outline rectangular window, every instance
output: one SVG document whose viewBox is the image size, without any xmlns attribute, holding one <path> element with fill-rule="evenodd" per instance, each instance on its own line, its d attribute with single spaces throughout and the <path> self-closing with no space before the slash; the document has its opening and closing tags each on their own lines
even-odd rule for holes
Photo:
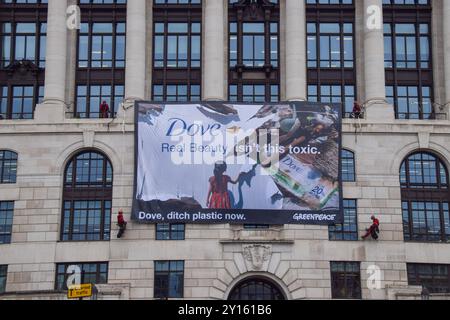
<svg viewBox="0 0 450 320">
<path fill-rule="evenodd" d="M 356 98 L 355 95 L 355 85 L 316 85 L 312 84 L 308 86 L 308 100 L 313 102 L 336 103 L 341 103 L 343 106 L 343 115 L 348 118 L 351 116 L 353 109 L 353 104 Z"/>
<path fill-rule="evenodd" d="M 124 85 L 118 85 L 113 86 L 109 85 L 93 85 L 89 86 L 83 85 L 77 85 L 77 98 L 75 112 L 75 118 L 110 118 L 115 117 L 120 105 L 124 98 Z M 106 102 L 108 110 L 106 113 L 102 112 L 101 106 L 104 100 Z"/>
<path fill-rule="evenodd" d="M 330 262 L 331 276 L 332 299 L 361 299 L 361 290 L 360 267 L 360 262 Z"/>
<path fill-rule="evenodd" d="M 241 0 L 229 0 L 229 4 L 232 5 L 237 3 Z M 273 4 L 278 4 L 278 0 L 269 0 L 267 1 Z"/>
<path fill-rule="evenodd" d="M 432 64 L 432 45 L 431 41 L 432 11 L 429 1 L 415 0 L 383 1 L 384 7 L 384 34 L 386 85 L 386 90 L 389 101 L 394 106 L 397 119 L 418 119 L 429 120 L 436 119 L 436 115 L 432 101 L 433 97 L 433 82 L 434 78 Z"/>
<path fill-rule="evenodd" d="M 404 68 L 408 69 L 425 68 L 430 68 L 431 57 L 430 54 L 430 35 L 429 24 L 423 23 L 416 24 L 414 23 L 384 23 L 385 63 L 386 68 Z"/>
<path fill-rule="evenodd" d="M 405 241 L 417 241 L 446 242 L 450 242 L 450 227 L 449 204 L 448 202 L 438 202 L 402 201 L 402 210 L 404 237 Z"/>
<path fill-rule="evenodd" d="M 34 86 L 13 86 L 12 89 L 12 104 L 11 119 L 32 119 L 33 117 L 35 101 L 34 94 Z"/>
<path fill-rule="evenodd" d="M 431 87 L 425 86 L 421 87 L 417 86 L 386 86 L 386 94 L 388 102 L 394 105 L 397 119 L 433 119 L 435 116 L 433 112 L 431 92 Z"/>
<path fill-rule="evenodd" d="M 156 227 L 156 240 L 184 240 L 185 238 L 185 225 L 183 224 L 168 223 L 164 223 L 162 224 L 157 224 Z"/>
<path fill-rule="evenodd" d="M 383 0 L 383 5 L 392 5 L 399 6 L 404 5 L 408 6 L 415 5 L 423 6 L 425 5 L 429 5 L 429 0 Z"/>
<path fill-rule="evenodd" d="M 262 5 L 263 10 L 247 10 L 246 5 L 240 4 L 236 1 L 230 1 L 228 7 L 228 41 L 229 77 L 228 97 L 230 101 L 253 103 L 278 102 L 280 98 L 280 89 L 279 84 L 280 80 L 279 69 L 280 10 L 279 1 L 270 1 L 271 5 L 255 4 L 258 8 Z"/>
<path fill-rule="evenodd" d="M 184 261 L 155 261 L 154 289 L 154 298 L 183 298 L 184 294 Z"/>
<path fill-rule="evenodd" d="M 48 2 L 48 0 L 1 0 L 0 3 L 11 4 L 47 4 Z"/>
<path fill-rule="evenodd" d="M 355 158 L 354 153 L 348 150 L 343 149 L 341 153 L 341 158 L 342 166 L 341 164 L 342 181 L 345 182 L 355 182 L 356 180 Z"/>
<path fill-rule="evenodd" d="M 232 21 L 229 25 L 229 55 L 230 67 L 235 67 L 242 59 L 242 64 L 247 67 L 262 67 L 267 64 L 270 64 L 274 69 L 278 67 L 278 22 L 271 22 L 267 24 L 263 22 L 245 22 L 241 24 Z M 242 35 L 239 39 L 239 27 L 241 30 Z M 266 53 L 266 49 L 267 48 L 271 51 Z M 239 52 L 239 48 L 242 48 L 242 52 Z"/>
<path fill-rule="evenodd" d="M 263 85 L 243 85 L 243 101 L 246 102 L 264 102 L 265 100 L 265 86 Z"/>
<path fill-rule="evenodd" d="M 265 60 L 265 44 L 264 27 L 264 23 L 243 23 L 243 65 L 250 67 L 260 67 L 264 66 Z"/>
<path fill-rule="evenodd" d="M 182 5 L 193 4 L 201 4 L 201 0 L 155 0 L 154 3 L 154 4 L 158 5 L 163 4 L 171 4 L 169 5 L 176 4 Z"/>
<path fill-rule="evenodd" d="M 78 67 L 83 68 L 125 68 L 125 50 L 126 22 L 108 23 L 93 22 L 95 23 L 82 23 L 81 26 L 78 37 Z"/>
<path fill-rule="evenodd" d="M 94 263 L 62 263 L 56 265 L 56 273 L 55 290 L 67 290 L 67 282 L 69 275 L 67 272 L 68 266 L 76 266 L 80 268 L 81 274 L 81 284 L 106 284 L 108 280 L 108 262 L 96 262 Z"/>
<path fill-rule="evenodd" d="M 116 4 L 126 4 L 127 1 L 125 0 L 80 0 L 80 4 Z"/>
<path fill-rule="evenodd" d="M 189 85 L 181 84 L 179 85 L 171 84 L 166 86 L 162 85 L 153 85 L 153 100 L 156 101 L 181 102 L 193 102 L 200 101 L 201 97 L 200 89 L 200 85 Z"/>
<path fill-rule="evenodd" d="M 340 240 L 349 241 L 358 241 L 358 234 L 357 211 L 357 200 L 348 199 L 344 199 L 343 201 L 344 223 L 340 224 L 329 226 L 329 240 L 332 241 Z"/>
<path fill-rule="evenodd" d="M 323 23 L 307 22 L 307 65 L 311 68 L 343 68 L 353 68 L 354 64 L 353 43 L 353 23 Z"/>
<path fill-rule="evenodd" d="M 94 200 L 90 201 L 65 201 L 64 206 L 62 226 L 62 241 L 87 241 L 110 240 L 111 209 L 111 201 L 105 201 Z"/>
<path fill-rule="evenodd" d="M 229 86 L 229 100 L 235 102 L 262 103 L 266 101 L 275 102 L 279 101 L 279 86 L 277 85 L 252 84 L 235 85 L 233 84 Z"/>
<path fill-rule="evenodd" d="M 43 99 L 43 86 L 31 86 L 0 86 L 0 120 L 7 119 L 32 119 L 34 115 L 35 104 Z"/>
<path fill-rule="evenodd" d="M 17 153 L 10 151 L 4 150 L 0 150 L 0 184 L 11 184 L 16 183 L 17 179 L 17 163 L 18 157 Z"/>
<path fill-rule="evenodd" d="M 315 4 L 322 5 L 326 4 L 330 5 L 331 4 L 336 5 L 334 4 L 345 5 L 353 4 L 353 0 L 306 0 L 306 3 L 309 4 Z"/>
<path fill-rule="evenodd" d="M 127 0 L 80 0 L 80 4 L 113 4 L 111 3 L 120 4 L 126 4 L 127 2 Z"/>
<path fill-rule="evenodd" d="M 190 23 L 184 22 L 170 22 L 166 23 L 162 22 L 156 22 L 154 25 L 154 67 L 183 68 L 191 67 L 192 68 L 199 68 L 201 64 L 201 22 L 195 22 Z"/>
<path fill-rule="evenodd" d="M 450 293 L 450 265 L 436 264 L 423 264 L 407 263 L 408 280 L 408 284 L 415 286 L 423 286 L 427 288 L 430 293 Z"/>
<path fill-rule="evenodd" d="M 32 62 L 37 66 L 41 68 L 45 67 L 46 34 L 47 25 L 45 22 L 39 23 L 19 22 L 17 23 L 5 22 L 0 24 L 0 68 L 4 68 L 11 64 L 14 60 L 19 61 L 24 60 L 28 60 Z"/>
<path fill-rule="evenodd" d="M 6 290 L 7 274 L 8 266 L 6 265 L 0 265 L 0 294 L 4 293 Z"/>
<path fill-rule="evenodd" d="M 11 243 L 11 239 L 13 220 L 14 206 L 14 202 L 12 201 L 0 201 L 0 244 L 7 244 Z"/>
</svg>

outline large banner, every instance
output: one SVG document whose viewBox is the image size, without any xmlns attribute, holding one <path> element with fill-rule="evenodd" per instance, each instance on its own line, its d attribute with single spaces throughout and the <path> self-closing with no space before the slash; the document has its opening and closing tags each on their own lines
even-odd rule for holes
<svg viewBox="0 0 450 320">
<path fill-rule="evenodd" d="M 150 223 L 211 223 L 260 224 L 318 224 L 327 225 L 342 222 L 342 203 L 340 169 L 341 129 L 341 105 L 300 102 L 265 104 L 250 104 L 213 102 L 156 104 L 148 102 L 136 102 L 135 180 L 132 218 L 136 221 Z"/>
</svg>

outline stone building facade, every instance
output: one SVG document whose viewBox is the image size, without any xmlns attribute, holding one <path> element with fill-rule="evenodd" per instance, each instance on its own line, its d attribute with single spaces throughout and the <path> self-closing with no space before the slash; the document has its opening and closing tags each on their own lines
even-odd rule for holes
<svg viewBox="0 0 450 320">
<path fill-rule="evenodd" d="M 448 204 L 450 198 L 448 170 L 450 166 L 450 20 L 450 1 L 405 1 L 407 7 L 385 4 L 384 15 L 395 18 L 392 24 L 405 23 L 411 15 L 422 17 L 429 13 L 430 65 L 425 72 L 414 68 L 405 74 L 386 68 L 385 37 L 377 13 L 383 12 L 382 0 L 332 1 L 328 4 L 315 4 L 316 1 L 286 0 L 275 1 L 278 30 L 278 67 L 256 72 L 229 68 L 230 30 L 235 11 L 245 14 L 253 6 L 269 15 L 274 10 L 270 1 L 230 1 L 225 0 L 179 1 L 128 0 L 126 4 L 80 3 L 82 22 L 109 21 L 113 16 L 126 22 L 126 57 L 122 68 L 101 74 L 90 83 L 98 84 L 114 76 L 124 88 L 123 103 L 119 103 L 114 118 L 82 117 L 74 109 L 80 98 L 78 85 L 95 72 L 80 70 L 79 30 L 68 28 L 68 6 L 78 4 L 73 0 L 49 0 L 47 4 L 27 4 L 25 10 L 47 11 L 45 68 L 44 97 L 36 106 L 31 119 L 16 119 L 6 116 L 0 122 L 0 150 L 17 153 L 17 177 L 15 182 L 0 183 L 0 203 L 13 202 L 13 217 L 9 241 L 0 244 L 0 266 L 4 266 L 4 293 L 0 293 L 0 299 L 65 299 L 65 292 L 57 289 L 58 266 L 62 264 L 106 263 L 106 283 L 97 283 L 97 299 L 157 299 L 155 286 L 161 286 L 155 261 L 183 261 L 182 280 L 174 285 L 185 299 L 228 299 L 248 279 L 263 282 L 287 299 L 324 299 L 339 298 L 339 292 L 351 292 L 361 299 L 420 299 L 422 288 L 419 281 L 442 288 L 433 298 L 445 298 L 445 288 L 450 291 L 450 234 Z M 324 23 L 333 23 L 336 4 L 343 7 L 340 17 L 352 16 L 354 49 L 353 67 L 355 91 L 353 98 L 364 102 L 364 119 L 343 119 L 343 147 L 354 155 L 355 173 L 354 181 L 344 183 L 344 198 L 356 200 L 356 236 L 348 241 L 333 240 L 328 227 L 303 225 L 270 226 L 263 228 L 235 225 L 186 225 L 183 240 L 157 240 L 156 226 L 129 222 L 123 239 L 116 239 L 115 213 L 122 207 L 128 221 L 132 201 L 134 166 L 134 100 L 155 100 L 157 84 L 190 77 L 191 84 L 201 80 L 201 100 L 230 100 L 233 80 L 238 87 L 254 79 L 268 88 L 276 78 L 279 101 L 294 101 L 311 99 L 314 75 L 308 52 L 310 17 L 319 11 Z M 87 150 L 100 153 L 109 159 L 112 169 L 112 199 L 110 240 L 98 241 L 63 240 L 63 219 L 67 165 L 80 153 Z M 174 21 L 183 21 L 182 10 L 189 12 L 189 21 L 201 21 L 201 71 L 178 75 L 154 71 L 154 19 L 171 19 L 172 9 Z M 426 221 L 436 220 L 441 226 L 437 239 L 429 224 L 420 236 L 406 235 L 405 229 L 418 230 L 421 221 L 404 222 L 408 214 L 407 203 L 414 203 L 415 194 L 406 192 L 400 177 L 402 164 L 410 156 L 418 153 L 433 156 L 442 167 L 439 196 L 416 201 L 439 203 L 435 217 L 425 210 L 414 211 L 409 217 L 422 214 Z M 432 94 L 431 117 L 399 117 L 400 93 L 390 100 L 386 87 L 393 74 L 409 88 L 417 81 L 429 81 Z M 372 213 L 382 221 L 379 241 L 362 241 L 360 236 L 370 224 Z M 0 76 L 0 86 L 6 86 L 32 71 L 31 66 L 22 72 L 18 67 Z M 21 12 L 20 3 L 0 3 L 0 22 L 4 24 L 11 12 Z M 439 267 L 440 273 L 421 274 L 412 270 L 418 264 Z M 358 269 L 348 275 L 333 262 L 355 262 Z M 360 289 L 342 287 L 340 279 L 353 277 Z M 24 14 L 25 20 L 30 21 L 30 14 Z"/>
</svg>

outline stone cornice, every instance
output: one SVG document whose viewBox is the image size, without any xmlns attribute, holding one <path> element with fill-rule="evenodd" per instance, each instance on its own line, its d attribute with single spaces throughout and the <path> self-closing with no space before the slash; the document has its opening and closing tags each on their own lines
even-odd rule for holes
<svg viewBox="0 0 450 320">
<path fill-rule="evenodd" d="M 123 133 L 123 124 L 121 119 L 81 119 L 67 119 L 62 123 L 44 123 L 33 120 L 0 120 L 0 134 L 67 134 L 72 133 L 74 134 L 81 133 L 86 130 L 91 130 L 97 133 Z M 353 120 L 343 120 L 343 135 L 391 134 L 416 134 L 419 132 L 428 132 L 432 134 L 450 134 L 450 121 L 445 121 L 425 120 L 421 121 L 413 120 L 397 120 L 390 122 L 382 123 L 378 123 L 366 121 L 356 122 Z M 134 132 L 134 122 L 127 122 L 125 125 L 125 132 L 129 134 Z"/>
</svg>

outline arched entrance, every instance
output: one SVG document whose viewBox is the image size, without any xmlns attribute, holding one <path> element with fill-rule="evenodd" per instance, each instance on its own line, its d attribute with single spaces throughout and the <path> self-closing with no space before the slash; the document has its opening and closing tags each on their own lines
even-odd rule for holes
<svg viewBox="0 0 450 320">
<path fill-rule="evenodd" d="M 258 277 L 250 277 L 252 278 L 247 278 L 241 281 L 235 285 L 228 296 L 228 300 L 261 300 L 265 301 L 282 300 L 287 300 L 281 289 L 274 282 L 264 278 Z"/>
</svg>

